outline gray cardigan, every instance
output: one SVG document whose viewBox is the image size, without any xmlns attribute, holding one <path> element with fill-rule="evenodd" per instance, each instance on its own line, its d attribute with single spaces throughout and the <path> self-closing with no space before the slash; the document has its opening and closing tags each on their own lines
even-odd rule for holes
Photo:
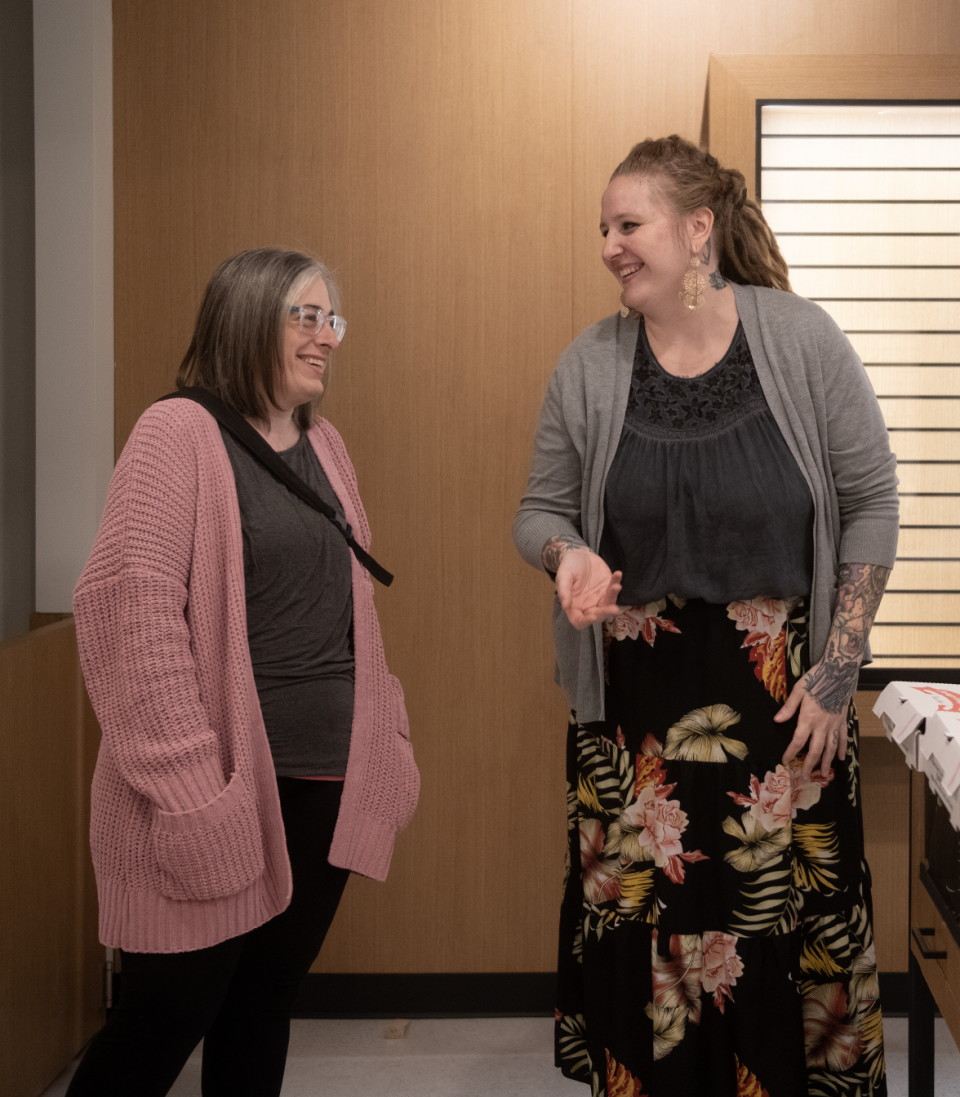
<svg viewBox="0 0 960 1097">
<path fill-rule="evenodd" d="M 877 400 L 858 356 L 835 322 L 817 305 L 788 292 L 734 284 L 736 304 L 766 400 L 808 484 L 815 504 L 813 585 L 811 595 L 810 656 L 815 663 L 823 655 L 832 619 L 839 562 L 861 562 L 893 567 L 899 528 L 896 465 Z M 599 548 L 604 518 L 604 486 L 621 434 L 628 399 L 639 321 L 614 315 L 585 330 L 564 352 L 548 386 L 536 433 L 530 479 L 512 530 L 516 547 L 526 562 L 542 570 L 541 552 L 551 536 L 580 537 L 595 553 Z M 582 723 L 603 719 L 602 626 L 576 631 L 554 598 L 553 629 L 557 657 L 556 678 Z"/>
</svg>

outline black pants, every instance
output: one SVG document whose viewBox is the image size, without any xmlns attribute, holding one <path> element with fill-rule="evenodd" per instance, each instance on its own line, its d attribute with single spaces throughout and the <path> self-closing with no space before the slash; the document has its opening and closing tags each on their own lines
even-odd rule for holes
<svg viewBox="0 0 960 1097">
<path fill-rule="evenodd" d="M 122 953 L 121 999 L 104 1027 L 93 1040 L 67 1091 L 67 1097 L 164 1097 L 197 1044 L 203 1038 L 202 1091 L 204 1097 L 279 1097 L 289 1041 L 290 1014 L 302 983 L 325 938 L 350 873 L 327 862 L 342 791 L 342 782 L 277 778 L 293 880 L 292 903 L 283 913 L 251 932 L 205 949 L 175 954 Z"/>
</svg>

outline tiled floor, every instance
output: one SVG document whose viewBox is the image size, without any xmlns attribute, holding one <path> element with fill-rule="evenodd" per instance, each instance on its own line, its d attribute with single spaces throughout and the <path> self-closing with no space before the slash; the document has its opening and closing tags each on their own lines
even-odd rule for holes
<svg viewBox="0 0 960 1097">
<path fill-rule="evenodd" d="M 282 1097 L 354 1097 L 359 1093 L 379 1093 L 400 1097 L 582 1097 L 589 1090 L 565 1079 L 552 1066 L 552 1020 L 548 1018 L 518 1018 L 514 1019 L 412 1020 L 403 1039 L 387 1039 L 385 1035 L 392 1023 L 383 1021 L 295 1020 Z M 943 1021 L 937 1021 L 936 1097 L 960 1097 L 960 1055 Z M 885 1022 L 890 1097 L 906 1097 L 907 1021 L 896 1018 Z M 200 1060 L 198 1051 L 189 1061 L 169 1097 L 200 1097 Z M 62 1097 L 73 1070 L 72 1065 L 42 1096 Z"/>
</svg>

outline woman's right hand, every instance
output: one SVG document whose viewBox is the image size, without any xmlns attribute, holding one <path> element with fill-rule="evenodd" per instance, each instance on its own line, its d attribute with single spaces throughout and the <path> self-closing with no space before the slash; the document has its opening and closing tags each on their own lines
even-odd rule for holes
<svg viewBox="0 0 960 1097">
<path fill-rule="evenodd" d="M 556 588 L 563 609 L 574 628 L 581 630 L 598 621 L 614 619 L 620 611 L 616 601 L 621 588 L 622 571 L 612 573 L 602 558 L 585 546 L 565 546 L 562 552 L 556 571 Z"/>
</svg>

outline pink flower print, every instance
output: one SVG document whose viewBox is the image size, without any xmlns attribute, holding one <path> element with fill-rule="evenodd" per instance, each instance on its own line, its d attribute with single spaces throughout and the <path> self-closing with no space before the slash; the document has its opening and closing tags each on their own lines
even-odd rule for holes
<svg viewBox="0 0 960 1097">
<path fill-rule="evenodd" d="M 713 994 L 714 1005 L 723 1013 L 724 1009 L 724 997 L 734 1001 L 729 987 L 735 986 L 737 977 L 743 973 L 743 964 L 736 951 L 737 938 L 729 934 L 715 931 L 709 931 L 703 934 L 702 945 L 703 954 L 701 976 L 702 985 L 705 992 Z"/>
<path fill-rule="evenodd" d="M 793 798 L 794 818 L 798 809 L 804 810 L 814 805 L 819 801 L 821 789 L 825 788 L 834 778 L 835 774 L 832 766 L 825 775 L 816 770 L 808 779 L 803 776 L 804 756 L 792 759 L 789 767 L 794 788 Z"/>
<path fill-rule="evenodd" d="M 620 879 L 619 858 L 604 859 L 603 854 L 606 835 L 599 819 L 588 818 L 581 821 L 579 830 L 580 836 L 581 875 L 584 895 L 587 900 L 594 905 L 611 900 L 620 899 Z"/>
<path fill-rule="evenodd" d="M 763 597 L 733 602 L 727 606 L 727 617 L 735 622 L 738 630 L 746 631 L 747 635 L 741 647 L 750 649 L 750 660 L 755 663 L 755 675 L 775 700 L 786 701 L 786 674 L 784 625 L 787 619 L 786 605 L 783 600 Z"/>
<path fill-rule="evenodd" d="M 749 600 L 731 602 L 727 608 L 727 616 L 736 623 L 737 629 L 748 632 L 742 647 L 748 647 L 760 642 L 775 640 L 787 619 L 786 608 L 783 600 L 763 597 L 757 597 Z"/>
<path fill-rule="evenodd" d="M 667 799 L 676 785 L 666 784 L 655 786 L 649 784 L 638 790 L 638 799 L 622 811 L 621 818 L 630 826 L 639 830 L 636 841 L 645 853 L 645 858 L 664 870 L 669 879 L 676 883 L 682 883 L 686 875 L 682 862 L 694 863 L 708 858 L 699 851 L 683 852 L 680 837 L 686 829 L 688 817 L 681 807 L 679 801 Z"/>
<path fill-rule="evenodd" d="M 759 788 L 759 799 L 756 814 L 766 830 L 770 831 L 788 825 L 797 813 L 793 805 L 794 787 L 791 772 L 782 765 L 778 765 L 775 773 L 767 772 L 764 782 Z"/>
<path fill-rule="evenodd" d="M 798 766 L 795 759 L 789 768 L 779 763 L 775 772 L 767 772 L 762 784 L 756 776 L 751 776 L 749 795 L 727 792 L 736 804 L 750 808 L 750 815 L 757 819 L 768 832 L 787 826 L 797 815 L 797 810 L 806 810 L 819 801 L 821 790 L 834 778 L 832 768 L 826 776 L 816 775 L 809 779 L 804 779 L 802 773 L 803 762 L 800 758 Z"/>
<path fill-rule="evenodd" d="M 666 608 L 666 598 L 645 605 L 629 607 L 621 612 L 607 627 L 612 638 L 618 640 L 630 639 L 635 640 L 641 636 L 652 647 L 656 637 L 656 628 L 679 634 L 681 632 L 671 620 L 659 617 L 659 612 Z"/>
<path fill-rule="evenodd" d="M 638 799 L 623 812 L 629 823 L 640 829 L 638 844 L 647 851 L 648 858 L 662 868 L 667 857 L 683 852 L 680 837 L 687 825 L 687 815 L 681 810 L 679 801 L 660 799 L 654 786 L 647 785 L 640 789 Z"/>
</svg>

